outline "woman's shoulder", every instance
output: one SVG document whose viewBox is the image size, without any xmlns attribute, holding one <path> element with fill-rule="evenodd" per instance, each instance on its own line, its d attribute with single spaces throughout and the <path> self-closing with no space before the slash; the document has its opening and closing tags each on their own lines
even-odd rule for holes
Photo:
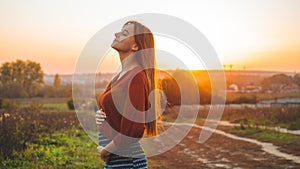
<svg viewBox="0 0 300 169">
<path fill-rule="evenodd" d="M 145 71 L 140 67 L 138 66 L 134 68 L 130 71 L 131 77 L 130 75 L 131 79 L 132 77 L 131 84 L 134 83 L 146 83 L 147 81 L 146 75 Z"/>
</svg>

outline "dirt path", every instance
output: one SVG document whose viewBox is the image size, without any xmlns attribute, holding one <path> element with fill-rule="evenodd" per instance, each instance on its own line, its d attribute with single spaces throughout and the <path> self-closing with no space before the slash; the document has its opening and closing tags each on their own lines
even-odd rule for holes
<svg viewBox="0 0 300 169">
<path fill-rule="evenodd" d="M 184 139 L 180 143 L 170 150 L 162 154 L 148 158 L 154 160 L 163 166 L 157 168 L 174 168 L 179 169 L 183 168 L 194 169 L 208 168 L 209 169 L 222 168 L 226 168 L 230 169 L 234 168 L 238 169 L 269 168 L 283 169 L 290 168 L 300 168 L 300 164 L 268 153 L 263 150 L 262 151 L 262 147 L 253 143 L 240 140 L 233 139 L 219 134 L 213 134 L 206 142 L 202 144 L 198 142 L 200 130 L 202 129 L 194 127 Z M 177 126 L 179 132 L 181 126 Z"/>
</svg>

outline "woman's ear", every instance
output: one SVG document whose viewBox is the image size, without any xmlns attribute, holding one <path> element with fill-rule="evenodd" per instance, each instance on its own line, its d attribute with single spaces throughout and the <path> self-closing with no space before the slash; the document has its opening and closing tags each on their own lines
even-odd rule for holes
<svg viewBox="0 0 300 169">
<path fill-rule="evenodd" d="M 131 51 L 135 51 L 135 52 L 139 50 L 137 49 L 139 49 L 137 44 L 135 43 L 133 44 L 131 49 L 133 50 Z"/>
</svg>

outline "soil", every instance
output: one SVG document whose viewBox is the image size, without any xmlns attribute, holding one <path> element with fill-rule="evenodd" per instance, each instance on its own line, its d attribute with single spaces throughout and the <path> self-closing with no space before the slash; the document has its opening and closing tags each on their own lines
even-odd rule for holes
<svg viewBox="0 0 300 169">
<path fill-rule="evenodd" d="M 153 169 L 181 169 L 185 168 L 190 169 L 251 169 L 271 169 L 286 169 L 288 168 L 293 169 L 300 168 L 300 164 L 268 153 L 264 152 L 259 145 L 239 140 L 235 140 L 219 134 L 213 134 L 205 143 L 198 143 L 199 135 L 202 129 L 192 128 L 186 137 L 178 144 L 167 152 L 148 158 L 159 165 Z M 295 155 L 299 155 L 299 147 L 283 145 L 279 149 Z M 178 130 L 180 130 L 180 126 L 178 126 Z"/>
</svg>

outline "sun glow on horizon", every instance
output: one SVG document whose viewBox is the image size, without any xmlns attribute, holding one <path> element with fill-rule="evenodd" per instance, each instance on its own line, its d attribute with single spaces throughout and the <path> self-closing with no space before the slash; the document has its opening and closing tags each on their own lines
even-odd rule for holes
<svg viewBox="0 0 300 169">
<path fill-rule="evenodd" d="M 265 70 L 295 71 L 300 72 L 300 0 L 268 0 L 264 1 L 256 0 L 247 2 L 238 0 L 218 1 L 192 1 L 188 3 L 183 1 L 177 1 L 173 2 L 154 0 L 147 5 L 137 8 L 133 6 L 119 7 L 113 2 L 108 1 L 104 3 L 99 1 L 88 3 L 81 1 L 68 2 L 44 1 L 43 2 L 31 0 L 24 2 L 11 1 L 0 1 L 0 19 L 2 23 L 0 30 L 0 64 L 17 60 L 30 60 L 41 63 L 43 71 L 47 74 L 72 74 L 75 70 L 77 59 L 88 40 L 99 30 L 104 26 L 122 17 L 144 12 L 169 14 L 189 22 L 205 35 L 216 51 L 222 65 L 233 65 L 232 69 L 241 69 L 252 70 L 256 69 Z M 186 50 L 183 45 L 162 37 L 156 37 L 157 49 L 166 51 L 174 56 L 178 61 L 182 61 L 190 69 L 204 69 L 205 65 L 190 51 Z M 117 53 L 113 51 L 99 66 L 100 72 L 115 72 L 120 63 Z M 176 69 L 181 63 L 174 61 L 171 56 L 165 57 L 158 53 L 157 58 L 159 66 L 165 69 Z"/>
</svg>

